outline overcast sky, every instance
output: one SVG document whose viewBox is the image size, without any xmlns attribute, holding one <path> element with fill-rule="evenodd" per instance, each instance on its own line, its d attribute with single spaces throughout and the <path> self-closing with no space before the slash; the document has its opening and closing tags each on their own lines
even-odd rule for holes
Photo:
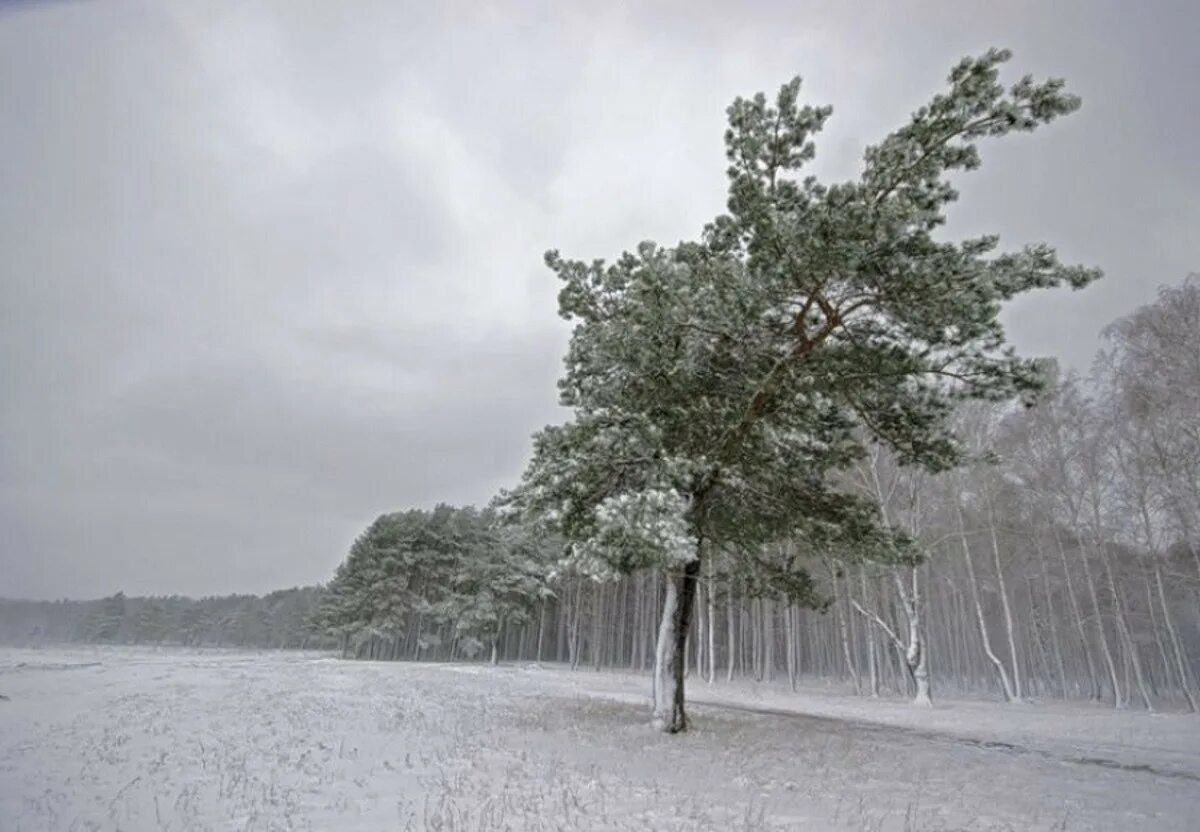
<svg viewBox="0 0 1200 832">
<path fill-rule="evenodd" d="M 1008 73 L 1064 76 L 1085 101 L 1079 115 L 984 150 L 984 169 L 964 182 L 949 234 L 998 232 L 1009 246 L 1044 239 L 1069 259 L 1102 266 L 1107 278 L 1081 293 L 1040 294 L 1006 311 L 1011 338 L 1022 349 L 1086 369 L 1103 325 L 1200 267 L 1200 49 L 1200 4 L 1163 2 L 886 3 L 643 3 L 507 4 L 260 2 L 166 4 L 158 1 L 0 4 L 0 596 L 92 597 L 104 594 L 256 592 L 328 579 L 356 533 L 382 511 L 441 502 L 481 503 L 520 475 L 534 429 L 560 419 L 554 385 L 568 332 L 555 313 L 556 280 L 540 263 L 544 249 L 608 258 L 646 238 L 671 243 L 692 235 L 724 205 L 723 110 L 731 99 L 803 75 L 807 100 L 835 107 L 832 123 L 818 141 L 818 174 L 852 177 L 863 151 L 940 88 L 959 57 L 999 44 L 1016 51 Z"/>
</svg>

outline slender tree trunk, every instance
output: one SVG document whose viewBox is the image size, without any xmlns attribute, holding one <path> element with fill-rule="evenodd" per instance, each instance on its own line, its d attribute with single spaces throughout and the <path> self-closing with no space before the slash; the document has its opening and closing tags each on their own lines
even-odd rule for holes
<svg viewBox="0 0 1200 832">
<path fill-rule="evenodd" d="M 640 671 L 645 668 L 645 632 L 647 618 L 645 610 L 646 606 L 645 589 L 645 575 L 639 574 L 635 580 L 635 595 L 633 636 L 634 640 L 631 653 L 631 667 Z"/>
<path fill-rule="evenodd" d="M 623 663 L 626 640 L 626 632 L 628 616 L 629 577 L 623 577 L 618 584 L 617 591 L 619 599 L 619 612 L 617 616 L 617 633 L 612 645 L 612 650 L 610 666 L 614 668 Z"/>
<path fill-rule="evenodd" d="M 540 666 L 543 656 L 543 648 L 546 618 L 546 613 L 547 601 L 543 597 L 539 619 L 539 623 L 535 662 Z"/>
<path fill-rule="evenodd" d="M 992 649 L 981 601 L 969 543 L 966 536 L 964 521 L 961 506 L 955 500 L 959 535 L 970 587 L 983 648 L 985 654 L 996 670 L 1000 678 L 1005 699 L 1009 702 L 1017 701 L 1005 666 Z"/>
<path fill-rule="evenodd" d="M 595 584 L 592 596 L 592 618 L 591 637 L 589 647 L 591 659 L 595 672 L 601 668 L 603 657 L 603 627 L 605 619 L 606 584 Z"/>
<path fill-rule="evenodd" d="M 785 635 L 786 665 L 790 687 L 793 692 L 797 687 L 795 645 L 795 630 L 793 608 L 789 602 L 785 610 Z"/>
<path fill-rule="evenodd" d="M 764 676 L 768 682 L 772 682 L 774 670 L 774 644 L 775 640 L 774 621 L 774 604 L 771 598 L 765 597 L 761 602 L 763 625 L 764 667 Z"/>
<path fill-rule="evenodd" d="M 1059 685 L 1061 697 L 1066 699 L 1068 683 L 1062 647 L 1056 622 L 1056 609 L 1053 599 L 1048 562 L 1044 547 L 1039 542 L 1035 542 L 1042 569 L 1043 586 L 1046 603 L 1048 623 L 1057 672 L 1059 677 Z"/>
<path fill-rule="evenodd" d="M 1023 701 L 1023 696 L 1020 660 L 1016 645 L 1014 622 L 1001 559 L 990 492 L 987 497 L 989 534 L 998 584 L 998 593 L 1001 601 L 1011 662 L 1013 682 L 1013 699 L 1018 702 Z"/>
<path fill-rule="evenodd" d="M 879 698 L 879 679 L 877 650 L 875 628 L 873 622 L 869 620 L 866 623 L 866 639 L 869 677 L 869 690 L 871 698 Z M 869 593 L 865 567 L 860 563 L 859 570 L 860 588 L 863 599 L 863 605 L 869 608 L 873 605 Z"/>
<path fill-rule="evenodd" d="M 827 562 L 834 591 L 834 604 L 840 636 L 843 657 L 846 669 L 852 680 L 856 695 L 861 695 L 862 691 L 858 670 L 850 649 L 849 633 L 843 601 L 840 589 L 840 582 L 836 568 L 832 563 Z"/>
<path fill-rule="evenodd" d="M 706 592 L 708 625 L 707 629 L 708 643 L 708 672 L 707 681 L 710 686 L 714 683 L 716 672 L 716 652 L 715 648 L 716 642 L 715 634 L 716 626 L 716 588 L 714 575 L 715 571 L 715 562 L 716 552 L 712 551 L 709 557 L 709 572 Z"/>
<path fill-rule="evenodd" d="M 732 682 L 735 668 L 736 643 L 735 600 L 732 581 L 731 579 L 727 601 L 727 622 L 728 634 L 727 667 L 726 682 Z"/>
<path fill-rule="evenodd" d="M 761 614 L 761 598 L 750 598 L 749 623 L 751 639 L 751 658 L 752 670 L 755 681 L 761 682 L 763 678 L 762 669 L 761 630 L 760 624 Z"/>
<path fill-rule="evenodd" d="M 1166 643 L 1156 610 L 1156 602 L 1150 579 L 1150 569 L 1143 560 L 1141 571 L 1143 584 L 1151 626 L 1163 668 L 1163 690 L 1168 692 L 1173 682 L 1172 663 L 1168 656 Z M 1158 696 L 1159 690 L 1155 683 L 1153 668 L 1148 675 L 1152 693 Z M 1152 552 L 1149 557 L 1154 557 Z"/>
<path fill-rule="evenodd" d="M 1109 558 L 1103 549 L 1103 544 L 1098 544 L 1102 561 L 1110 591 L 1113 597 L 1118 631 L 1126 650 L 1126 654 L 1131 665 L 1138 690 L 1147 711 L 1154 711 L 1152 700 L 1149 693 L 1140 657 L 1129 626 L 1124 596 L 1116 583 Z"/>
<path fill-rule="evenodd" d="M 580 661 L 580 638 L 582 601 L 583 591 L 582 583 L 577 578 L 575 582 L 576 588 L 574 595 L 574 601 L 571 607 L 569 622 L 568 645 L 571 669 L 576 670 Z"/>
<path fill-rule="evenodd" d="M 931 707 L 932 701 L 928 668 L 928 649 L 923 637 L 922 618 L 922 602 L 918 566 L 913 566 L 910 571 L 911 579 L 911 594 L 907 596 L 901 590 L 901 597 L 908 620 L 909 628 L 909 639 L 905 657 L 912 673 L 915 684 L 914 704 Z M 899 585 L 899 575 L 897 581 Z"/>
<path fill-rule="evenodd" d="M 1071 572 L 1058 529 L 1052 527 L 1052 532 L 1061 561 L 1064 572 L 1064 580 L 1071 609 L 1073 613 L 1075 626 L 1080 639 L 1091 688 L 1090 700 L 1095 701 L 1100 701 L 1102 694 L 1098 671 L 1089 645 L 1082 612 L 1071 576 Z"/>
<path fill-rule="evenodd" d="M 1192 692 L 1190 684 L 1190 676 L 1179 638 L 1171 617 L 1164 587 L 1162 572 L 1159 564 L 1156 559 L 1154 566 L 1156 585 L 1159 599 L 1176 664 L 1176 668 L 1181 681 L 1181 689 L 1191 712 L 1196 713 L 1198 709 L 1196 699 Z"/>
<path fill-rule="evenodd" d="M 1079 553 L 1091 602 L 1093 607 L 1095 627 L 1102 649 L 1114 693 L 1114 708 L 1123 709 L 1126 705 L 1122 688 L 1119 681 L 1115 663 L 1103 624 L 1097 592 L 1088 557 L 1084 547 L 1080 546 Z"/>
</svg>

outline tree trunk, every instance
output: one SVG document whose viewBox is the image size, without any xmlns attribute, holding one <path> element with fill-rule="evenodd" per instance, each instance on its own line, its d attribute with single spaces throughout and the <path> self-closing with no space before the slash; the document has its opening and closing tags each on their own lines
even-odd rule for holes
<svg viewBox="0 0 1200 832">
<path fill-rule="evenodd" d="M 988 494 L 988 520 L 989 534 L 998 584 L 997 589 L 1001 601 L 1007 639 L 1010 654 L 1013 683 L 1013 697 L 1016 702 L 1024 701 L 1020 660 L 1016 645 L 1014 623 L 1003 570 L 990 494 Z"/>
<path fill-rule="evenodd" d="M 715 600 L 716 590 L 714 577 L 715 565 L 713 560 L 715 553 L 710 554 L 708 583 L 706 592 L 708 625 L 707 631 L 708 643 L 708 672 L 707 681 L 710 685 L 714 683 L 716 672 L 715 632 L 716 626 L 716 605 Z"/>
<path fill-rule="evenodd" d="M 1047 557 L 1044 548 L 1040 542 L 1034 541 L 1040 559 L 1047 614 L 1047 619 L 1050 631 L 1051 644 L 1054 655 L 1059 681 L 1060 692 L 1061 698 L 1066 699 L 1068 695 L 1067 689 L 1068 685 L 1062 646 L 1056 623 L 1056 610 L 1053 598 Z"/>
<path fill-rule="evenodd" d="M 1053 537 L 1060 556 L 1064 573 L 1064 581 L 1073 615 L 1076 630 L 1080 638 L 1092 692 L 1090 698 L 1094 701 L 1100 701 L 1102 693 L 1098 673 L 1085 630 L 1084 619 L 1071 577 L 1071 573 L 1059 532 L 1056 528 L 1052 528 Z"/>
<path fill-rule="evenodd" d="M 654 726 L 670 734 L 686 731 L 688 724 L 685 708 L 684 675 L 688 633 L 695 601 L 701 561 L 697 558 L 686 563 L 681 577 L 667 581 L 667 593 L 659 632 L 654 679 Z"/>
<path fill-rule="evenodd" d="M 1158 594 L 1175 660 L 1181 683 L 1181 689 L 1185 697 L 1191 712 L 1197 713 L 1197 702 L 1190 688 L 1190 676 L 1178 635 L 1169 610 L 1160 564 L 1155 560 L 1154 570 Z"/>
<path fill-rule="evenodd" d="M 1093 606 L 1095 627 L 1100 643 L 1114 693 L 1114 708 L 1123 709 L 1126 704 L 1105 630 L 1103 624 L 1096 586 L 1085 548 L 1080 546 L 1079 551 L 1081 564 L 1083 565 L 1088 592 Z"/>
<path fill-rule="evenodd" d="M 786 666 L 791 690 L 796 691 L 797 685 L 796 648 L 794 611 L 790 602 L 785 609 L 785 622 Z"/>
<path fill-rule="evenodd" d="M 967 539 L 963 520 L 962 507 L 956 502 L 959 535 L 977 620 L 984 652 L 989 660 L 995 667 L 1000 678 L 1006 701 L 1011 702 L 1017 701 L 1005 666 L 992 649 L 981 601 L 969 543 Z"/>
<path fill-rule="evenodd" d="M 922 624 L 922 602 L 918 566 L 913 566 L 910 571 L 911 579 L 911 595 L 900 594 L 908 618 L 909 630 L 908 637 L 909 641 L 905 655 L 916 686 L 913 703 L 922 706 L 932 706 L 932 701 L 928 668 L 928 650 Z M 901 583 L 897 574 L 897 586 Z"/>
<path fill-rule="evenodd" d="M 764 597 L 761 602 L 763 630 L 764 660 L 763 658 L 764 676 L 768 683 L 772 681 L 774 670 L 774 643 L 775 639 L 774 624 L 774 603 L 769 597 Z"/>
<path fill-rule="evenodd" d="M 849 630 L 840 589 L 840 582 L 836 567 L 828 560 L 826 564 L 829 571 L 833 588 L 833 601 L 840 637 L 843 658 L 846 669 L 852 680 L 856 695 L 861 695 L 861 684 L 857 666 L 851 653 Z"/>
<path fill-rule="evenodd" d="M 539 665 L 542 663 L 544 637 L 546 618 L 546 610 L 547 604 L 546 599 L 543 599 L 540 613 L 535 662 Z"/>
<path fill-rule="evenodd" d="M 728 631 L 727 652 L 727 667 L 726 682 L 733 682 L 735 667 L 735 656 L 737 651 L 735 617 L 735 599 L 733 583 L 731 579 L 727 601 L 727 627 Z"/>
<path fill-rule="evenodd" d="M 873 698 L 879 698 L 879 677 L 877 661 L 877 649 L 875 633 L 875 628 L 872 621 L 868 620 L 866 624 L 866 642 L 869 677 L 869 695 Z M 873 605 L 868 592 L 868 586 L 865 567 L 860 563 L 859 568 L 860 587 L 862 594 L 864 606 L 869 608 Z"/>
<path fill-rule="evenodd" d="M 1114 611 L 1119 635 L 1126 648 L 1126 654 L 1131 664 L 1137 688 L 1147 711 L 1153 712 L 1154 708 L 1147 686 L 1138 649 L 1131 632 L 1123 593 L 1116 583 L 1110 561 L 1102 543 L 1098 543 L 1102 563 L 1114 604 Z"/>
</svg>

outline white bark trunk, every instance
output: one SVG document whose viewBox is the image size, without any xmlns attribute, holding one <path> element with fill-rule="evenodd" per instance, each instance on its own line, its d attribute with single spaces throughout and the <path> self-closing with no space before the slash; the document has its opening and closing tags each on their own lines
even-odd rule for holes
<svg viewBox="0 0 1200 832">
<path fill-rule="evenodd" d="M 1012 671 L 1014 701 L 1021 703 L 1024 699 L 1020 661 L 1016 646 L 1014 622 L 1008 595 L 1001 558 L 990 494 L 988 494 L 988 505 L 989 533 L 997 579 L 999 597 L 1001 601 Z"/>
<path fill-rule="evenodd" d="M 673 665 L 674 657 L 676 611 L 678 602 L 678 589 L 675 581 L 668 578 L 666 582 L 666 593 L 655 653 L 655 662 L 653 678 L 653 725 L 659 730 L 666 730 L 671 722 L 673 705 L 676 695 L 676 676 Z"/>
<path fill-rule="evenodd" d="M 1005 666 L 992 649 L 980 598 L 979 591 L 969 544 L 966 535 L 961 506 L 956 503 L 956 510 L 960 542 L 966 568 L 982 644 L 986 656 L 996 669 L 1000 679 L 1006 701 L 1011 702 L 1017 701 Z"/>
</svg>

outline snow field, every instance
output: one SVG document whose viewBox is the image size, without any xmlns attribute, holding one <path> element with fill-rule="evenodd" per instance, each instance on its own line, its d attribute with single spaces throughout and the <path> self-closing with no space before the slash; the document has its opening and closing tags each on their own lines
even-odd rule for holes
<svg viewBox="0 0 1200 832">
<path fill-rule="evenodd" d="M 692 734 L 666 737 L 648 728 L 648 678 L 515 667 L 348 662 L 312 654 L 109 649 L 0 652 L 0 755 L 0 831 L 9 832 L 68 830 L 619 830 L 1186 830 L 1200 817 L 1200 779 L 1192 779 L 1186 739 L 1194 721 L 1181 716 L 1147 718 L 1167 727 L 1131 748 L 1123 726 L 1097 738 L 1102 754 L 1069 732 L 1055 734 L 1028 716 L 1013 737 L 1036 744 L 1037 754 L 967 744 L 939 723 L 977 712 L 989 737 L 1003 733 L 1003 706 L 970 702 L 922 712 L 893 703 L 852 702 L 811 694 L 791 701 L 814 711 L 844 709 L 842 716 L 764 715 L 697 705 Z M 696 696 L 720 698 L 740 707 L 786 706 L 787 696 L 692 684 Z M 1173 767 L 1165 774 L 1072 762 L 1071 755 L 1133 762 L 1153 753 L 1152 764 Z M 893 725 L 863 723 L 875 706 Z M 1186 737 L 1160 749 L 1164 736 Z"/>
</svg>

